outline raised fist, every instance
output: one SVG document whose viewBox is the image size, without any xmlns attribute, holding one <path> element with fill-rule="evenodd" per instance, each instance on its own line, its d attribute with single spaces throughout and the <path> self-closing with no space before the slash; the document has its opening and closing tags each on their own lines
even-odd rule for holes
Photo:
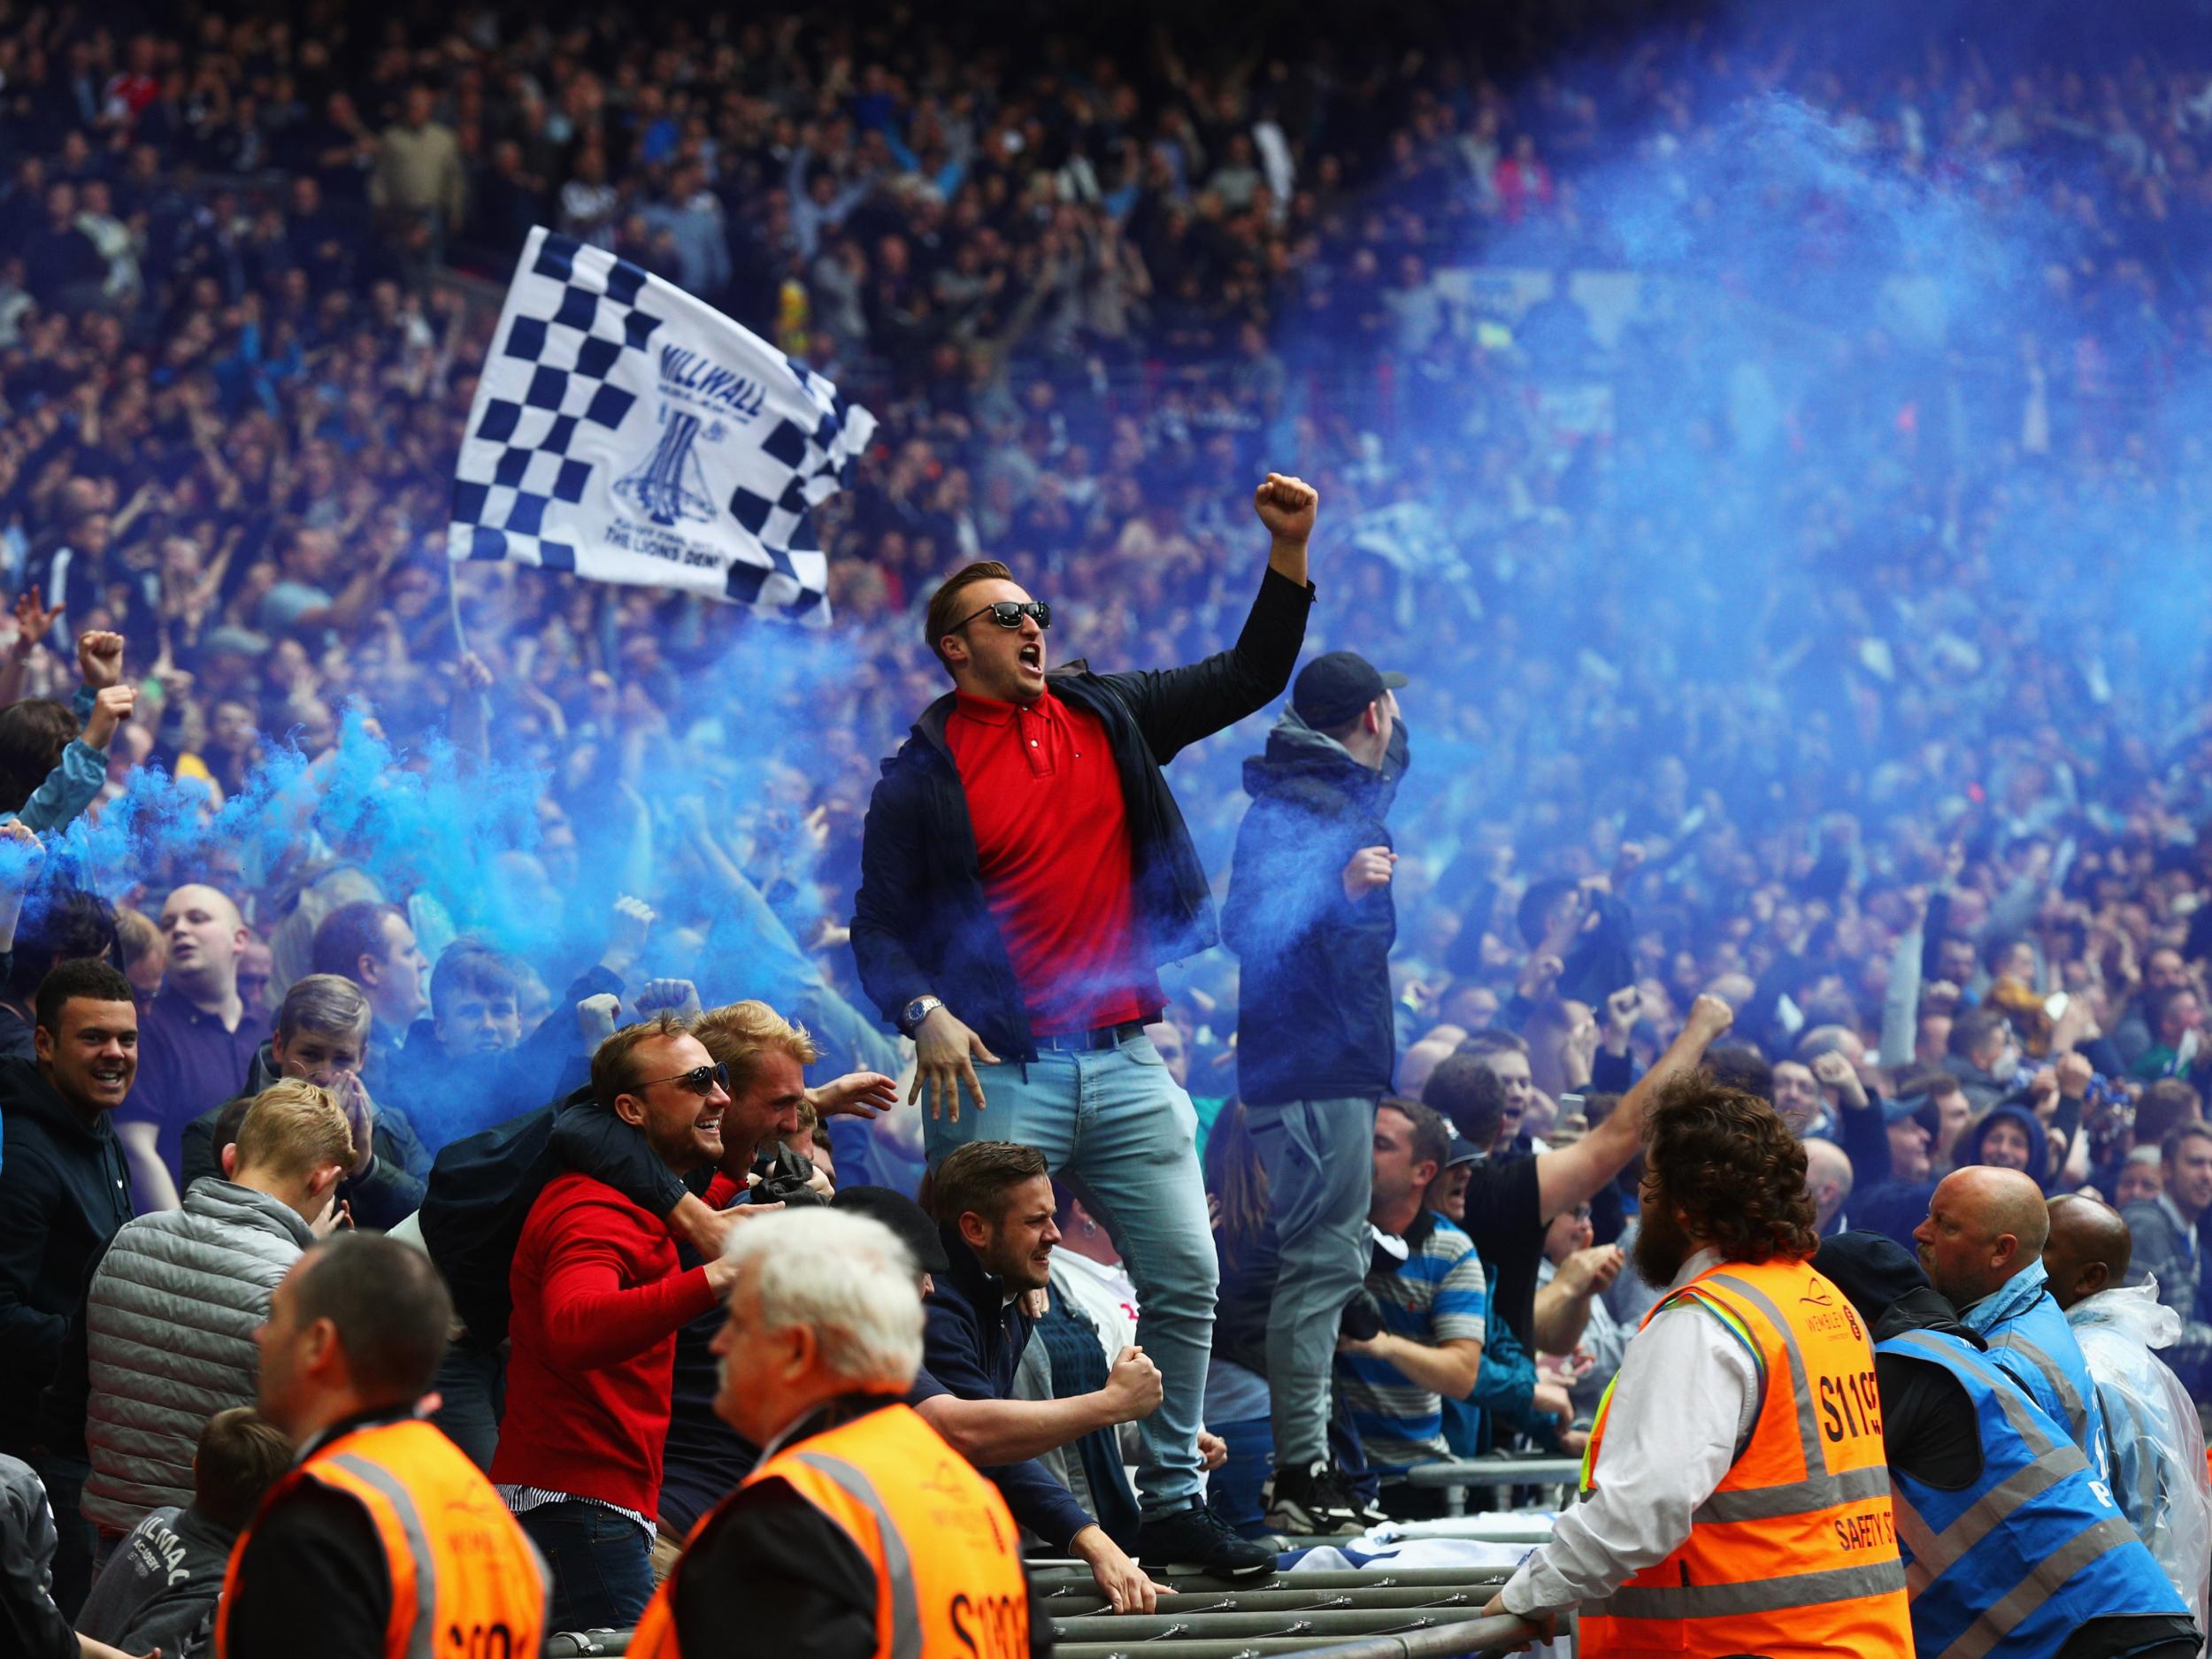
<svg viewBox="0 0 2212 1659">
<path fill-rule="evenodd" d="M 1302 542 L 1310 537 L 1317 516 L 1318 493 L 1311 486 L 1296 478 L 1271 472 L 1255 493 L 1255 511 L 1272 537 L 1279 540 Z"/>
</svg>

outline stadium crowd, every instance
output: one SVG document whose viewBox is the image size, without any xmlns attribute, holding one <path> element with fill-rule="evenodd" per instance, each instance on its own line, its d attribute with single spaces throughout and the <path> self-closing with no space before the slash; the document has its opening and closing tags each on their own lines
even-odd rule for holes
<svg viewBox="0 0 2212 1659">
<path fill-rule="evenodd" d="M 575 18 L 511 30 L 488 9 L 373 20 L 332 7 L 136 29 L 42 10 L 0 24 L 0 555 L 16 625 L 0 663 L 0 886 L 20 913 L 0 1002 L 1 1446 L 54 1500 L 56 1595 L 89 1640 L 204 1643 L 229 1542 L 289 1457 L 254 1403 L 252 1331 L 304 1295 L 298 1257 L 333 1221 L 419 1230 L 465 1328 L 436 1372 L 448 1436 L 488 1471 L 553 1571 L 554 1625 L 626 1624 L 780 1422 L 731 1425 L 708 1344 L 747 1265 L 719 1256 L 752 1155 L 763 1197 L 856 1190 L 932 1281 L 916 1413 L 998 1481 L 1015 1521 L 1090 1563 L 1113 1607 L 1151 1606 L 1145 1536 L 1199 1479 L 1225 1532 L 1330 1531 L 1421 1510 L 1409 1465 L 1503 1447 L 1578 1451 L 1655 1286 L 1633 1271 L 1642 1115 L 1700 1058 L 1798 1132 L 1821 1228 L 1914 1240 L 1941 1178 L 1988 1164 L 2116 1206 L 2177 1330 L 2161 1351 L 2197 1399 L 2212 1398 L 2212 1297 L 2195 1224 L 2212 1201 L 2202 1018 L 2212 948 L 2212 709 L 2204 705 L 2203 441 L 2170 399 L 2212 365 L 2192 262 L 2211 202 L 2212 68 L 2101 44 L 2101 71 L 1949 49 L 1855 63 L 1809 22 L 1686 51 L 1632 42 L 1519 79 L 1509 47 L 1410 50 L 1420 24 L 1279 50 L 1056 30 L 1015 43 L 976 17 Z M 1167 779 L 1229 946 L 1164 966 L 1146 1039 L 1194 1108 L 1222 1290 L 1210 1355 L 1177 1337 L 1178 1293 L 1063 1156 L 963 1164 L 949 1200 L 937 1096 L 1010 1073 L 960 1074 L 904 1011 L 930 985 L 870 962 L 862 867 L 879 765 L 946 686 L 939 583 L 975 559 L 1050 606 L 1053 650 L 1113 670 L 1194 663 L 1288 627 L 1281 495 L 1260 607 L 1240 491 L 1275 467 L 1318 491 L 1307 659 L 1340 671 L 1195 715 Z M 812 641 L 679 596 L 443 559 L 453 456 L 513 253 L 537 222 L 607 248 L 725 307 L 879 415 L 875 450 L 821 519 L 836 621 Z M 1744 98 L 1790 99 L 1874 165 L 1993 215 L 2070 227 L 2006 326 L 1931 331 L 1903 284 L 1840 327 L 1816 303 L 1850 268 L 1820 216 L 1671 276 L 1763 300 L 1724 331 L 1679 293 L 1603 328 L 1568 273 L 1635 265 L 1640 249 L 1608 204 L 1622 168 L 1695 207 Z M 1273 1328 L 1286 1113 L 1317 1025 L 1386 1057 L 1329 1095 L 1394 1097 L 1354 1132 L 1353 1323 L 1295 1355 Z M 1387 920 L 1304 949 L 1238 879 L 1262 801 L 1317 758 L 1363 767 L 1348 902 L 1387 890 Z M 190 1320 L 111 1291 L 130 1256 L 245 1239 L 205 1360 L 224 1386 L 134 1391 L 114 1318 Z M 1025 1271 L 990 1216 L 1043 1187 L 1035 1337 L 987 1295 Z M 740 1124 L 658 1133 L 634 1052 Z M 561 1246 L 589 1233 L 662 1295 L 626 1315 Z M 1819 385 L 1749 385 L 1747 357 L 1812 329 Z M 277 1572 L 355 1543 L 326 1515 L 265 1542 Z M 234 1654 L 317 1610 L 299 1587 L 240 1611 Z M 482 843 L 466 854 L 376 800 L 412 786 Z M 1556 275 L 1525 308 L 1451 272 L 1490 262 Z M 1017 1394 L 1058 1409 L 1052 1434 L 968 1409 Z M 145 1612 L 157 1563 L 189 1560 L 184 1609 Z M 1233 1544 L 1187 1532 L 1166 1555 L 1237 1564 Z M 786 1561 L 757 1516 L 718 1546 Z M 1412 1253 L 1370 1263 L 1365 1223 Z"/>
</svg>

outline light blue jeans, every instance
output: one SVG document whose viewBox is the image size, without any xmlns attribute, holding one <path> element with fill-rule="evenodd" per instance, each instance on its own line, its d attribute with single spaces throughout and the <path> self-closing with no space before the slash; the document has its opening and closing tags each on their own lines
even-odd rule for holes
<svg viewBox="0 0 2212 1659">
<path fill-rule="evenodd" d="M 1164 1403 L 1140 1425 L 1139 1498 L 1146 1517 L 1194 1507 L 1202 1500 L 1196 1436 L 1201 1427 L 1218 1275 L 1195 1139 L 1196 1115 L 1187 1094 L 1172 1079 L 1149 1039 L 1136 1035 L 1114 1048 L 1079 1052 L 1043 1051 L 1035 1061 L 977 1068 L 989 1105 L 979 1114 L 964 1096 L 958 1123 L 931 1118 L 926 1125 L 926 1147 L 932 1168 L 958 1146 L 980 1140 L 1031 1145 L 1111 1233 L 1130 1272 L 1141 1309 L 1137 1340 L 1163 1375 Z"/>
</svg>

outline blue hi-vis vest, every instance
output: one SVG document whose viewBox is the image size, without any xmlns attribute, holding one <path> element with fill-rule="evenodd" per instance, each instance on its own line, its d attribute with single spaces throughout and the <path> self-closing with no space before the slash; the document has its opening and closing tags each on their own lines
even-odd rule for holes
<svg viewBox="0 0 2212 1659">
<path fill-rule="evenodd" d="M 2047 1289 L 2026 1311 L 1985 1333 L 1989 1345 L 1988 1358 L 2020 1384 L 2045 1414 L 2061 1425 L 2101 1479 L 2109 1479 L 2108 1457 L 2101 1408 L 2093 1378 L 2064 1314 Z"/>
<path fill-rule="evenodd" d="M 1916 1330 L 1883 1340 L 1876 1350 L 1939 1364 L 1964 1387 L 1974 1406 L 1983 1455 L 1980 1477 L 1960 1491 L 1935 1489 L 1893 1466 L 1891 1471 L 1899 1540 L 1905 1559 L 1915 1648 L 1920 1659 L 2051 1659 L 2088 1619 L 2188 1613 L 2176 1591 L 2062 1427 L 2031 1401 L 2013 1379 L 1959 1337 Z"/>
</svg>

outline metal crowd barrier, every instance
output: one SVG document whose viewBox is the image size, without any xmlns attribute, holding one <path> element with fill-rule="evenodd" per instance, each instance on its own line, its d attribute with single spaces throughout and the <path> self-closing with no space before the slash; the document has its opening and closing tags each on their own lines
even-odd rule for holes
<svg viewBox="0 0 2212 1659">
<path fill-rule="evenodd" d="M 1502 1571 L 1423 1569 L 1283 1573 L 1233 1583 L 1196 1573 L 1171 1571 L 1164 1578 L 1178 1594 L 1161 1599 L 1151 1615 L 1111 1614 L 1082 1563 L 1050 1561 L 1033 1563 L 1032 1575 L 1041 1606 L 1052 1620 L 1056 1653 L 1064 1659 L 1269 1659 L 1276 1655 L 1307 1655 L 1312 1659 L 1444 1659 L 1445 1655 L 1503 1653 L 1533 1640 L 1534 1630 L 1516 1618 L 1481 1617 L 1481 1610 L 1506 1580 Z M 557 1633 L 545 1642 L 545 1659 L 616 1659 L 626 1653 L 630 1631 Z"/>
<path fill-rule="evenodd" d="M 1578 1486 L 1580 1477 L 1580 1462 L 1575 1458 L 1550 1458 L 1451 1460 L 1414 1466 L 1402 1478 L 1406 1484 L 1423 1488 L 1444 1488 L 1447 1514 L 1456 1517 L 1466 1513 L 1466 1493 L 1471 1489 L 1525 1486 Z M 1492 1507 L 1502 1509 L 1509 1506 L 1502 1502 Z"/>
</svg>

